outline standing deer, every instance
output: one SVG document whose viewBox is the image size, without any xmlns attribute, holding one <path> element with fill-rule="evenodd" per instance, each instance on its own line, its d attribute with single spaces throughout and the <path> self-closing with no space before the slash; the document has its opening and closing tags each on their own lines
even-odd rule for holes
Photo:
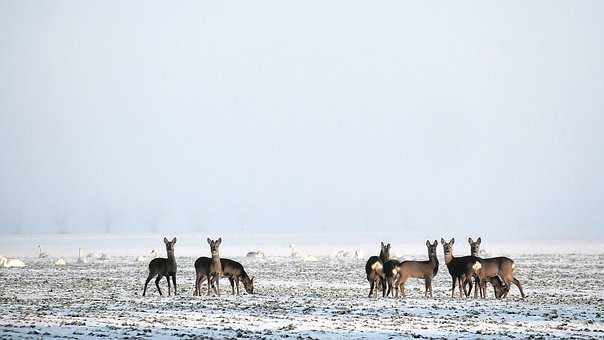
<svg viewBox="0 0 604 340">
<path fill-rule="evenodd" d="M 385 245 L 381 241 L 381 249 L 379 257 L 377 256 L 371 256 L 366 263 L 365 269 L 368 280 L 370 284 L 369 298 L 374 292 L 374 288 L 376 288 L 376 283 L 380 285 L 382 289 L 383 295 L 385 297 L 385 285 L 384 283 L 385 279 L 383 271 L 383 264 L 389 259 L 390 255 L 390 244 Z M 377 296 L 377 289 L 374 294 Z"/>
<path fill-rule="evenodd" d="M 149 266 L 149 274 L 146 280 L 143 293 L 143 296 L 145 296 L 148 283 L 153 277 L 157 276 L 155 283 L 161 297 L 162 293 L 159 284 L 162 277 L 166 277 L 168 285 L 168 297 L 170 294 L 170 278 L 171 276 L 174 286 L 174 295 L 177 295 L 176 276 L 177 266 L 174 254 L 174 246 L 177 240 L 175 236 L 171 242 L 166 237 L 164 240 L 168 257 L 166 258 L 156 258 L 150 261 Z"/>
<path fill-rule="evenodd" d="M 395 281 L 397 281 L 397 277 L 398 273 L 397 268 L 401 261 L 395 259 L 391 259 L 383 263 L 383 270 L 385 281 L 387 288 L 386 297 L 388 297 L 393 289 L 397 291 L 398 296 L 398 286 L 395 285 Z M 393 294 L 394 297 L 394 291 Z"/>
<path fill-rule="evenodd" d="M 400 290 L 402 296 L 405 296 L 405 291 L 404 286 L 406 281 L 410 278 L 424 279 L 425 283 L 425 297 L 427 297 L 429 292 L 430 297 L 432 297 L 432 280 L 438 272 L 439 264 L 436 253 L 438 244 L 436 240 L 431 244 L 427 239 L 426 244 L 428 251 L 429 260 L 425 261 L 403 261 L 397 268 L 398 275 L 397 286 L 398 288 L 396 294 L 398 298 L 398 291 Z"/>
<path fill-rule="evenodd" d="M 207 241 L 210 246 L 211 254 L 210 272 L 207 276 L 208 290 L 208 296 L 211 295 L 211 288 L 215 286 L 216 295 L 220 296 L 219 281 L 223 273 L 221 262 L 219 254 L 219 247 L 221 243 L 221 237 L 214 241 L 207 237 Z"/>
<path fill-rule="evenodd" d="M 223 275 L 229 278 L 232 290 L 232 294 L 235 295 L 235 285 L 237 289 L 237 295 L 239 295 L 239 283 L 242 282 L 246 292 L 253 295 L 254 289 L 253 285 L 254 281 L 254 277 L 250 278 L 240 263 L 236 261 L 224 258 L 220 258 Z M 212 259 L 207 257 L 200 257 L 195 261 L 196 281 L 194 295 L 200 295 L 201 291 L 201 284 L 205 278 L 209 276 Z"/>
<path fill-rule="evenodd" d="M 514 276 L 515 264 L 513 260 L 507 257 L 494 257 L 482 259 L 482 271 L 481 276 L 489 278 L 495 276 L 499 276 L 507 288 L 503 292 L 502 297 L 507 297 L 511 283 L 514 283 L 518 288 L 523 299 L 525 296 L 521 284 Z M 471 248 L 471 256 L 477 256 L 480 250 L 481 239 L 480 236 L 474 243 L 471 238 L 467 238 Z M 486 298 L 486 281 L 482 281 L 481 292 Z"/>
<path fill-rule="evenodd" d="M 471 278 L 479 276 L 482 265 L 480 258 L 473 256 L 454 257 L 452 253 L 453 245 L 455 241 L 453 237 L 448 244 L 443 238 L 440 239 L 443 246 L 445 262 L 452 279 L 452 297 L 454 297 L 454 293 L 456 282 L 458 283 L 460 296 L 462 298 L 462 287 L 467 297 L 468 293 L 465 290 L 464 282 L 468 281 L 471 286 Z"/>
</svg>

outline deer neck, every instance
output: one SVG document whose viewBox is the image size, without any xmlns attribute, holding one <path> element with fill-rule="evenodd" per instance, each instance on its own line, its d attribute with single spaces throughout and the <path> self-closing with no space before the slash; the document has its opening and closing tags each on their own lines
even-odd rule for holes
<svg viewBox="0 0 604 340">
<path fill-rule="evenodd" d="M 448 253 L 446 254 L 445 255 L 445 263 L 448 264 L 455 258 L 453 257 L 452 253 Z"/>
<path fill-rule="evenodd" d="M 167 257 L 169 262 L 174 263 L 175 263 L 175 258 L 174 251 L 167 251 Z"/>
<path fill-rule="evenodd" d="M 429 254 L 429 260 L 437 266 L 438 266 L 439 263 L 436 255 L 433 255 Z"/>
<path fill-rule="evenodd" d="M 211 252 L 212 258 L 212 260 L 215 261 L 219 261 L 220 259 L 219 252 L 217 251 L 213 251 Z"/>
</svg>

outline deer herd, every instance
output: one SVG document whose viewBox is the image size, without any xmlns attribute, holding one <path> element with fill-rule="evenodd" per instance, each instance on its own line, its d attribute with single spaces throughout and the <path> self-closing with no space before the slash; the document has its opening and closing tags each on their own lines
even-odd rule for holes
<svg viewBox="0 0 604 340">
<path fill-rule="evenodd" d="M 471 255 L 458 257 L 453 256 L 453 246 L 455 239 L 453 238 L 448 242 L 441 238 L 444 254 L 444 260 L 452 280 L 451 296 L 454 298 L 456 283 L 459 289 L 460 297 L 469 297 L 474 284 L 474 297 L 476 298 L 479 290 L 481 298 L 486 298 L 486 283 L 492 284 L 496 298 L 506 297 L 509 292 L 511 283 L 517 286 L 522 297 L 525 297 L 521 284 L 514 276 L 515 265 L 512 259 L 506 257 L 478 258 L 481 241 L 480 237 L 475 241 L 468 237 L 468 241 L 470 245 Z M 433 243 L 427 240 L 426 245 L 428 252 L 428 261 L 399 261 L 395 259 L 390 259 L 390 244 L 381 243 L 380 255 L 370 257 L 366 263 L 365 270 L 370 286 L 369 297 L 377 293 L 377 286 L 381 287 L 383 297 L 389 296 L 394 288 L 394 296 L 405 295 L 404 285 L 409 278 L 423 279 L 425 283 L 425 296 L 432 295 L 432 280 L 438 274 L 439 263 L 436 253 L 438 243 L 435 239 Z"/>
<path fill-rule="evenodd" d="M 468 237 L 471 255 L 458 257 L 453 256 L 454 237 L 448 242 L 441 238 L 445 263 L 452 280 L 451 296 L 455 297 L 455 289 L 457 284 L 460 297 L 469 297 L 473 288 L 475 299 L 479 293 L 481 298 L 486 298 L 486 284 L 491 282 L 496 298 L 506 297 L 512 283 L 517 286 L 522 297 L 525 297 L 521 284 L 514 276 L 515 266 L 513 259 L 505 257 L 479 258 L 481 241 L 480 237 L 475 241 Z M 405 284 L 409 278 L 423 279 L 425 284 L 425 297 L 432 296 L 432 280 L 438 274 L 439 264 L 437 253 L 438 241 L 426 241 L 428 261 L 400 261 L 390 258 L 390 245 L 382 242 L 379 256 L 371 256 L 366 263 L 365 270 L 370 286 L 369 297 L 377 295 L 378 288 L 382 288 L 382 297 L 389 297 L 392 292 L 393 297 L 405 296 Z M 233 260 L 219 257 L 219 248 L 223 239 L 212 240 L 208 237 L 207 242 L 210 247 L 211 257 L 199 257 L 194 264 L 196 274 L 194 296 L 201 296 L 201 286 L 205 279 L 207 283 L 207 295 L 215 294 L 220 297 L 220 277 L 226 277 L 230 280 L 232 295 L 239 294 L 240 281 L 248 294 L 254 294 L 254 277 L 250 278 L 241 264 Z M 176 277 L 177 267 L 174 250 L 177 239 L 164 239 L 168 258 L 155 258 L 149 262 L 149 273 L 144 286 L 143 297 L 146 293 L 148 284 L 154 277 L 158 293 L 163 295 L 159 285 L 162 278 L 166 277 L 169 296 L 171 292 L 171 284 L 175 285 L 173 294 L 177 294 Z"/>
</svg>

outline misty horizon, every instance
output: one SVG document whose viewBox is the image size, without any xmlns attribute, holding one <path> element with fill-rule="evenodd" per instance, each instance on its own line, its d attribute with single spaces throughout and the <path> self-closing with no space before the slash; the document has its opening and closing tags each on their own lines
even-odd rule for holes
<svg viewBox="0 0 604 340">
<path fill-rule="evenodd" d="M 194 3 L 164 4 L 156 2 L 36 2 L 0 1 L 0 164 L 0 230 L 3 234 L 136 233 L 252 233 L 368 234 L 374 231 L 402 239 L 486 235 L 493 240 L 558 239 L 603 240 L 604 220 L 604 30 L 602 2 L 555 2 L 551 7 L 540 2 L 472 3 L 397 3 L 373 7 L 356 2 L 321 3 L 321 11 L 302 3 Z"/>
</svg>

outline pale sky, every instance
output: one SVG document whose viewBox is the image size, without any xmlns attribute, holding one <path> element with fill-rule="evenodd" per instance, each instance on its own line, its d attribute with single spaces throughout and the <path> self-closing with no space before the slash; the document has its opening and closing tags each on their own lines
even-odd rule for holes
<svg viewBox="0 0 604 340">
<path fill-rule="evenodd" d="M 204 230 L 299 232 L 329 230 L 361 233 L 376 229 L 419 238 L 429 235 L 488 235 L 493 239 L 604 239 L 604 1 L 444 1 L 440 2 L 274 1 L 161 2 L 147 1 L 0 1 L 0 230 L 6 233 L 104 232 Z"/>
</svg>

